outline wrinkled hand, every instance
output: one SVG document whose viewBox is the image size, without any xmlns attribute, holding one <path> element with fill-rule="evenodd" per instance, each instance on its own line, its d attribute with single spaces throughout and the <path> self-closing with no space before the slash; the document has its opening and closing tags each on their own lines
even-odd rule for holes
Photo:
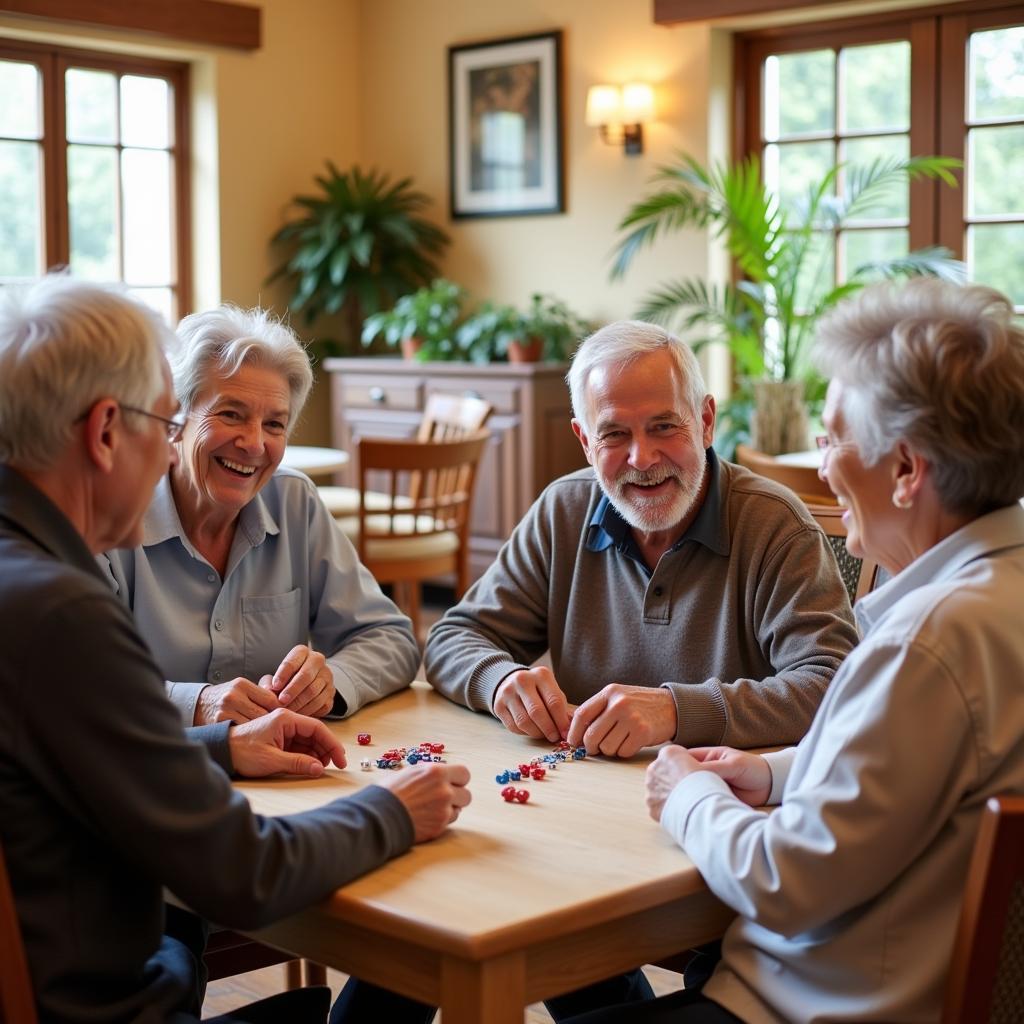
<svg viewBox="0 0 1024 1024">
<path fill-rule="evenodd" d="M 600 753 L 611 756 L 630 757 L 643 747 L 662 743 L 672 739 L 676 734 L 677 718 L 675 702 L 670 690 L 613 683 L 605 687 L 578 707 L 573 716 L 567 739 L 572 746 L 584 745 L 589 754 Z"/>
<path fill-rule="evenodd" d="M 772 786 L 772 773 L 768 761 L 760 755 L 728 747 L 711 747 L 691 748 L 689 752 L 702 768 L 713 772 L 727 782 L 735 795 L 745 803 L 753 807 L 761 807 L 768 801 Z"/>
<path fill-rule="evenodd" d="M 689 750 L 679 746 L 666 746 L 660 751 L 656 760 L 649 765 L 646 776 L 646 803 L 651 817 L 656 821 L 660 821 L 664 806 L 675 787 L 686 777 L 695 771 L 711 771 L 727 782 L 735 795 L 744 802 L 754 807 L 764 805 L 770 793 L 772 778 L 768 762 L 759 755 L 726 747 L 706 747 Z"/>
<path fill-rule="evenodd" d="M 324 655 L 302 644 L 295 646 L 285 657 L 272 677 L 263 677 L 260 684 L 275 694 L 281 706 L 311 717 L 322 717 L 330 712 L 333 705 L 335 691 L 333 677 Z"/>
<path fill-rule="evenodd" d="M 379 784 L 387 788 L 402 802 L 412 819 L 417 843 L 431 840 L 442 834 L 448 826 L 455 822 L 461 810 L 471 802 L 471 793 L 467 787 L 470 777 L 469 769 L 462 765 L 432 763 L 419 765 L 397 772 L 378 773 Z"/>
<path fill-rule="evenodd" d="M 193 724 L 201 725 L 224 721 L 242 723 L 259 718 L 280 707 L 277 696 L 243 677 L 239 677 L 225 683 L 205 686 L 200 692 L 194 713 Z"/>
<path fill-rule="evenodd" d="M 323 722 L 283 709 L 279 709 L 247 723 L 232 726 L 229 733 L 229 743 L 234 770 L 241 775 L 249 777 L 261 777 L 282 773 L 318 778 L 332 761 L 339 768 L 346 767 L 345 749 Z"/>
<path fill-rule="evenodd" d="M 510 732 L 538 739 L 544 738 L 554 743 L 567 737 L 570 721 L 569 706 L 565 695 L 559 687 L 551 670 L 544 666 L 512 673 L 499 684 L 494 701 L 494 712 Z"/>
</svg>

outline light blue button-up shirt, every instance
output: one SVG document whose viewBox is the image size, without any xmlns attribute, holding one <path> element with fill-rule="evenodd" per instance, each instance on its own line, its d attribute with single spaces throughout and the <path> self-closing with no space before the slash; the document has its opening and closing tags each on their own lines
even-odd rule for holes
<svg viewBox="0 0 1024 1024">
<path fill-rule="evenodd" d="M 865 637 L 837 672 L 807 735 L 795 749 L 770 756 L 774 799 L 782 803 L 770 816 L 741 804 L 711 772 L 692 772 L 672 791 L 660 821 L 701 870 L 712 891 L 741 915 L 726 935 L 723 960 L 704 993 L 749 1023 L 938 1020 L 969 859 L 984 804 L 990 795 L 1024 792 L 1024 632 L 1021 628 L 1021 599 L 1024 592 L 1024 509 L 1015 504 L 976 519 L 936 545 L 856 606 Z"/>
<path fill-rule="evenodd" d="M 101 557 L 168 681 L 168 694 L 191 725 L 200 690 L 205 686 L 243 677 L 255 682 L 276 671 L 285 655 L 297 644 L 307 644 L 327 656 L 338 697 L 334 709 L 345 714 L 410 684 L 421 659 L 408 619 L 386 597 L 321 502 L 313 484 L 301 473 L 281 467 L 255 498 L 241 510 L 224 579 L 186 538 L 167 477 L 160 482 L 144 519 L 142 547 L 108 552 Z"/>
</svg>

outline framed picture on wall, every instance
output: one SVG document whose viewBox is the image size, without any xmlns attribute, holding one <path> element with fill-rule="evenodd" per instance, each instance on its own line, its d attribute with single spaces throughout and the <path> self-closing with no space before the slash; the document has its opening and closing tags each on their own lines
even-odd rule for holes
<svg viewBox="0 0 1024 1024">
<path fill-rule="evenodd" d="M 449 117 L 451 213 L 456 218 L 555 213 L 564 211 L 563 128 L 561 81 L 562 32 L 552 32 L 449 48 Z"/>
</svg>

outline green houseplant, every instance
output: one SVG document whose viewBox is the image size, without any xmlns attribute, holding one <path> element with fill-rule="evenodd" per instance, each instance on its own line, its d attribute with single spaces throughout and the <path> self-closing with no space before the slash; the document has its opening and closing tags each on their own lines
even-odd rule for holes
<svg viewBox="0 0 1024 1024">
<path fill-rule="evenodd" d="M 399 298 L 392 308 L 374 313 L 365 320 L 361 334 L 362 345 L 369 346 L 379 337 L 390 347 L 400 347 L 406 359 L 435 360 L 451 359 L 455 351 L 455 326 L 461 313 L 464 290 L 456 284 L 443 278 L 436 278 L 430 284 Z"/>
<path fill-rule="evenodd" d="M 527 310 L 521 311 L 512 306 L 486 303 L 460 327 L 456 338 L 459 346 L 473 362 L 484 363 L 508 358 L 510 362 L 561 361 L 567 359 L 579 341 L 590 329 L 588 322 L 570 309 L 565 303 L 553 296 L 535 293 Z"/>
<path fill-rule="evenodd" d="M 864 167 L 835 166 L 808 189 L 802 200 L 787 210 L 763 182 L 759 160 L 753 156 L 733 165 L 706 168 L 684 153 L 677 164 L 660 168 L 653 180 L 660 187 L 629 209 L 618 228 L 626 233 L 618 245 L 611 276 L 622 277 L 638 251 L 663 234 L 686 228 L 708 228 L 723 241 L 740 274 L 736 283 L 717 286 L 692 278 L 666 282 L 647 295 L 638 317 L 695 331 L 694 348 L 722 341 L 731 353 L 740 384 L 737 394 L 722 407 L 720 446 L 729 455 L 737 442 L 752 440 L 755 447 L 773 454 L 807 445 L 806 424 L 767 408 L 772 401 L 804 407 L 804 401 L 819 399 L 824 385 L 808 366 L 807 349 L 819 316 L 872 279 L 926 274 L 961 279 L 964 267 L 945 249 L 933 247 L 854 266 L 843 284 L 831 284 L 832 253 L 827 243 L 839 229 L 868 214 L 896 189 L 917 178 L 937 179 L 954 186 L 957 161 L 941 157 L 878 160 Z M 776 438 L 757 428 L 759 415 L 765 427 L 770 420 L 778 425 Z"/>
<path fill-rule="evenodd" d="M 288 303 L 290 310 L 303 313 L 308 324 L 323 314 L 344 314 L 352 341 L 358 336 L 365 316 L 392 305 L 397 298 L 429 282 L 438 272 L 437 261 L 449 242 L 448 234 L 419 215 L 431 202 L 428 196 L 413 189 L 410 177 L 393 182 L 388 175 L 374 170 L 365 173 L 358 167 L 341 172 L 329 161 L 327 175 L 317 175 L 318 194 L 295 196 L 291 203 L 303 212 L 277 231 L 271 241 L 288 253 L 267 281 L 285 277 L 295 286 Z"/>
</svg>

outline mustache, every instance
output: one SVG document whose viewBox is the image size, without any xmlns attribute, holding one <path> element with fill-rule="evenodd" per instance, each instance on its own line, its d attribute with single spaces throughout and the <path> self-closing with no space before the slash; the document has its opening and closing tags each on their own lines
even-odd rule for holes
<svg viewBox="0 0 1024 1024">
<path fill-rule="evenodd" d="M 615 483 L 620 486 L 626 484 L 646 486 L 653 486 L 670 479 L 680 480 L 680 473 L 667 467 L 656 467 L 646 471 L 641 471 L 633 469 L 626 469 L 616 477 Z"/>
</svg>

